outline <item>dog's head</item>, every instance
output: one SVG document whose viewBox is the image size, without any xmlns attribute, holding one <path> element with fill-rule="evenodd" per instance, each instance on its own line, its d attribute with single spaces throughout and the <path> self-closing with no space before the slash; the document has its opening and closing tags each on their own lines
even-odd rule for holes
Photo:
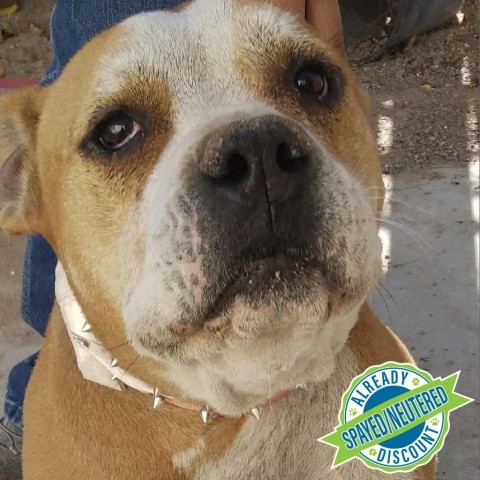
<svg viewBox="0 0 480 480">
<path fill-rule="evenodd" d="M 335 354 L 343 347 L 367 293 L 376 285 L 380 270 L 380 250 L 375 219 L 381 208 L 382 185 L 378 157 L 363 98 L 344 58 L 291 15 L 269 5 L 225 0 L 198 0 L 179 13 L 148 13 L 133 17 L 94 39 L 76 55 L 57 82 L 48 88 L 32 88 L 3 97 L 4 124 L 3 165 L 0 171 L 0 223 L 6 230 L 36 232 L 45 236 L 55 249 L 84 310 L 102 338 L 121 332 L 140 355 L 154 358 L 165 376 L 189 396 L 204 400 L 223 413 L 237 413 L 283 389 L 327 377 L 333 370 Z"/>
</svg>

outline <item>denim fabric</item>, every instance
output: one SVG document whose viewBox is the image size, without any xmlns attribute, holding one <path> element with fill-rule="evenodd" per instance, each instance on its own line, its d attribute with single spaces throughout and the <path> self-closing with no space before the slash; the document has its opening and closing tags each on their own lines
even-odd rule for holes
<svg viewBox="0 0 480 480">
<path fill-rule="evenodd" d="M 7 385 L 7 391 L 4 404 L 5 418 L 9 421 L 20 427 L 23 427 L 22 412 L 23 402 L 26 389 L 29 379 L 37 358 L 37 354 L 33 354 L 33 355 L 14 366 L 10 372 Z"/>
<path fill-rule="evenodd" d="M 52 45 L 55 57 L 43 81 L 47 83 L 54 81 L 74 54 L 87 42 L 97 34 L 118 23 L 129 16 L 142 12 L 163 9 L 171 9 L 181 4 L 184 0 L 61 0 L 57 0 L 51 18 L 51 35 Z"/>
<path fill-rule="evenodd" d="M 51 18 L 51 37 L 54 54 L 54 59 L 42 82 L 43 86 L 54 82 L 74 54 L 95 35 L 134 14 L 146 11 L 175 8 L 185 0 L 57 0 Z M 54 294 L 54 274 L 56 262 L 55 254 L 46 241 L 41 236 L 31 236 L 28 241 L 25 257 L 22 303 L 22 316 L 25 322 L 32 326 L 39 334 L 44 335 L 53 304 Z M 9 375 L 5 405 L 5 415 L 8 420 L 21 427 L 22 423 L 22 408 L 25 392 L 37 355 L 35 354 L 14 367 Z"/>
</svg>

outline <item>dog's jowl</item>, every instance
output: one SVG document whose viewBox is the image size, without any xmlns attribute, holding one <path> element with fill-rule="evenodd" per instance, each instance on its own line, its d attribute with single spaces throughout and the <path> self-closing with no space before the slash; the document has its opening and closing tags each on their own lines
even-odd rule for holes
<svg viewBox="0 0 480 480">
<path fill-rule="evenodd" d="M 42 234 L 58 255 L 57 302 L 52 313 L 45 342 L 28 389 L 25 410 L 24 480 L 155 479 L 269 479 L 314 480 L 433 479 L 434 463 L 410 473 L 389 476 L 354 461 L 331 471 L 334 449 L 315 441 L 335 427 L 341 397 L 352 378 L 369 366 L 389 360 L 412 361 L 398 339 L 375 318 L 364 302 L 382 274 L 376 222 L 382 207 L 383 189 L 375 140 L 368 121 L 368 103 L 341 53 L 288 13 L 264 3 L 223 0 L 197 0 L 178 12 L 156 12 L 135 16 L 96 37 L 76 55 L 53 86 L 24 89 L 1 98 L 0 225 L 8 232 Z"/>
</svg>

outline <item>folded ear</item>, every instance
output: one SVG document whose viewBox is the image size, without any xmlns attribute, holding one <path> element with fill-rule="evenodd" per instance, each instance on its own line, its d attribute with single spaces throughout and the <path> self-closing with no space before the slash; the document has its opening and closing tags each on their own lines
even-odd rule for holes
<svg viewBox="0 0 480 480">
<path fill-rule="evenodd" d="M 45 94 L 45 89 L 41 87 L 28 87 L 0 96 L 0 228 L 7 233 L 38 232 L 38 226 L 40 198 L 38 180 L 38 171 L 36 161 L 37 131 L 42 106 Z"/>
</svg>

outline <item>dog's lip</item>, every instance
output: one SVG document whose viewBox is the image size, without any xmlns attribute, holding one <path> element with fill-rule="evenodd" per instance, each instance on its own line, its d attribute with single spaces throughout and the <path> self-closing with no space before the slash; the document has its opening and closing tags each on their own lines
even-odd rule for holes
<svg viewBox="0 0 480 480">
<path fill-rule="evenodd" d="M 246 255 L 237 257 L 227 268 L 228 274 L 224 277 L 224 281 L 215 293 L 215 299 L 203 312 L 201 323 L 205 324 L 221 316 L 223 312 L 227 310 L 232 301 L 239 296 L 252 299 L 260 293 L 268 290 L 272 293 L 281 291 L 285 292 L 294 288 L 300 283 L 306 284 L 306 280 L 314 271 L 317 279 L 321 277 L 321 282 L 324 282 L 320 260 L 312 251 L 305 249 L 274 249 L 261 252 L 255 251 Z"/>
<path fill-rule="evenodd" d="M 229 275 L 228 280 L 216 295 L 216 299 L 200 317 L 195 320 L 181 320 L 173 322 L 169 327 L 170 332 L 177 338 L 186 338 L 202 331 L 206 333 L 217 333 L 228 327 L 229 321 L 223 313 L 224 309 L 219 306 L 223 303 L 227 303 L 233 299 L 240 293 L 244 294 L 250 290 L 254 290 L 264 286 L 265 282 L 269 280 L 271 284 L 287 284 L 294 281 L 293 277 L 303 274 L 307 275 L 310 270 L 320 271 L 320 265 L 313 252 L 302 249 L 289 250 L 283 249 L 279 250 L 266 250 L 260 253 L 258 251 L 237 257 L 230 265 L 228 269 L 234 272 Z"/>
<path fill-rule="evenodd" d="M 281 246 L 277 247 L 261 247 L 257 249 L 247 249 L 235 258 L 230 264 L 229 268 L 237 272 L 237 276 L 244 274 L 248 274 L 250 271 L 262 266 L 269 267 L 267 266 L 290 267 L 296 267 L 300 265 L 311 265 L 318 264 L 318 254 L 312 248 L 304 247 L 290 247 Z"/>
<path fill-rule="evenodd" d="M 222 315 L 217 316 L 211 316 L 199 322 L 183 321 L 181 320 L 172 322 L 168 328 L 170 332 L 177 341 L 182 343 L 186 341 L 199 340 L 200 338 L 209 339 L 219 335 L 221 337 L 230 330 L 231 324 L 231 320 L 228 316 Z M 328 297 L 327 318 L 340 315 L 348 310 L 349 306 L 354 299 L 353 295 L 349 294 L 328 280 L 325 280 L 323 286 L 327 292 Z"/>
<path fill-rule="evenodd" d="M 236 274 L 232 276 L 230 286 L 235 287 L 246 281 L 252 283 L 259 277 L 274 276 L 276 280 L 281 280 L 281 275 L 287 270 L 302 270 L 317 267 L 317 262 L 305 256 L 300 255 L 299 253 L 277 252 L 264 255 L 240 261 L 236 269 Z"/>
<path fill-rule="evenodd" d="M 230 320 L 228 315 L 218 314 L 213 313 L 217 310 L 215 305 L 213 309 L 200 320 L 193 321 L 189 320 L 180 320 L 172 322 L 168 328 L 170 332 L 177 340 L 181 342 L 201 336 L 207 338 L 227 332 L 230 325 Z M 249 264 L 250 268 L 246 268 L 242 274 L 234 280 L 228 284 L 220 294 L 219 298 L 223 297 L 229 289 L 241 288 L 241 283 L 247 281 L 252 271 L 259 265 L 272 271 L 279 270 L 279 265 L 287 266 L 292 265 L 306 269 L 319 268 L 317 262 L 283 254 L 279 254 L 262 258 L 258 258 Z M 355 303 L 357 295 L 344 289 L 329 279 L 323 277 L 322 287 L 327 293 L 328 298 L 327 317 L 328 318 L 344 314 L 351 308 L 352 303 Z"/>
</svg>

